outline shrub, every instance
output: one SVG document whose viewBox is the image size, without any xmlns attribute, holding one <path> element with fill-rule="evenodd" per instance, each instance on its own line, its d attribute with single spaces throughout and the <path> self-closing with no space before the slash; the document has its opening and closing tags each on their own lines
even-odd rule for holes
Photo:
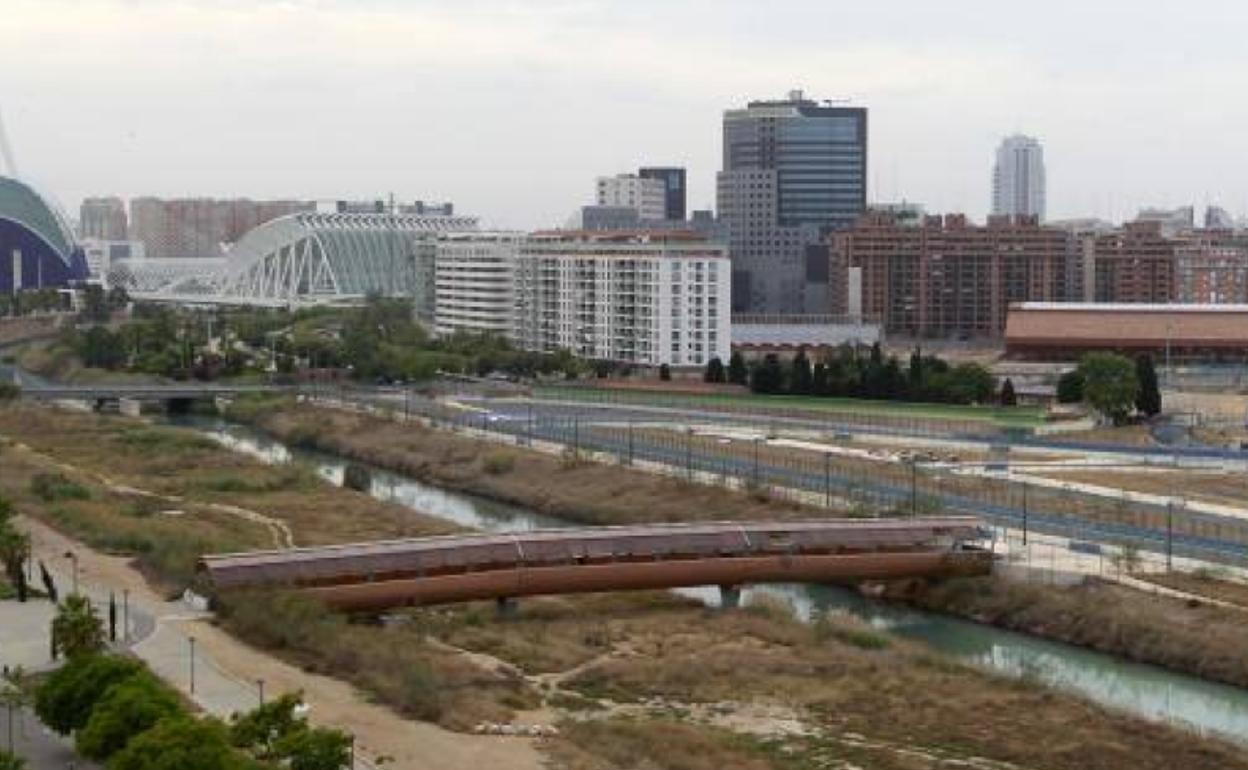
<svg viewBox="0 0 1248 770">
<path fill-rule="evenodd" d="M 343 482 L 343 487 L 357 491 L 364 492 L 368 492 L 371 486 L 372 476 L 370 470 L 366 467 L 357 463 L 348 463 L 344 469 Z"/>
<path fill-rule="evenodd" d="M 75 658 L 50 675 L 36 692 L 35 711 L 44 724 L 61 734 L 67 735 L 85 725 L 95 705 L 109 688 L 138 674 L 143 669 L 139 663 L 131 659 L 108 655 Z"/>
<path fill-rule="evenodd" d="M 1058 380 L 1056 394 L 1058 402 L 1064 404 L 1081 403 L 1084 395 L 1084 381 L 1082 373 L 1078 369 L 1065 372 Z"/>
<path fill-rule="evenodd" d="M 39 473 L 32 478 L 30 484 L 30 492 L 46 502 L 62 500 L 82 500 L 89 499 L 90 493 L 85 487 L 69 479 L 61 473 Z"/>
<path fill-rule="evenodd" d="M 149 730 L 137 736 L 109 761 L 108 770 L 232 770 L 247 766 L 233 752 L 227 741 L 225 728 L 220 722 L 210 719 L 195 719 L 185 716 L 163 719 Z"/>
<path fill-rule="evenodd" d="M 76 734 L 75 749 L 85 757 L 98 760 L 106 760 L 124 748 L 131 739 L 151 728 L 161 719 L 178 715 L 181 707 L 177 696 L 149 673 L 143 672 L 110 687 L 95 706 L 83 728 Z"/>
<path fill-rule="evenodd" d="M 485 457 L 483 461 L 483 469 L 488 473 L 492 475 L 501 475 L 509 472 L 513 470 L 515 465 L 515 456 L 509 453 L 503 452 L 495 452 Z"/>
</svg>

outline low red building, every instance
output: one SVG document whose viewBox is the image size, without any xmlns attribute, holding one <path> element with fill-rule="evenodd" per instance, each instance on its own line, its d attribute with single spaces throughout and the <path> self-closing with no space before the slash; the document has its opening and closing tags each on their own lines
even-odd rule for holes
<svg viewBox="0 0 1248 770">
<path fill-rule="evenodd" d="M 1146 352 L 1160 356 L 1171 355 L 1212 360 L 1240 359 L 1248 353 L 1248 305 L 1166 305 L 1144 304 L 1032 303 L 1018 303 L 1009 307 L 1005 334 L 1007 355 L 1011 357 L 1050 360 L 1072 360 L 1089 351 L 1114 351 L 1130 354 Z"/>
</svg>

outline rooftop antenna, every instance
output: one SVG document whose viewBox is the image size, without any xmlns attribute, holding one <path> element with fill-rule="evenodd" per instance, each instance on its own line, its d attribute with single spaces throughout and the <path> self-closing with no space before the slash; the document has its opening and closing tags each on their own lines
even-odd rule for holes
<svg viewBox="0 0 1248 770">
<path fill-rule="evenodd" d="M 0 159 L 3 159 L 8 174 L 15 178 L 19 175 L 15 158 L 4 127 L 3 117 L 0 114 Z"/>
</svg>

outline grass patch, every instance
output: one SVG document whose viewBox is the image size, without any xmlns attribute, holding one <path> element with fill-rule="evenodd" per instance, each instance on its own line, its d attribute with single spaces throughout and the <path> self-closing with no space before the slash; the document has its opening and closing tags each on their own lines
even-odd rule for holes
<svg viewBox="0 0 1248 770">
<path fill-rule="evenodd" d="M 30 492 L 45 502 L 51 502 L 65 500 L 85 500 L 90 498 L 90 493 L 86 487 L 71 480 L 61 473 L 38 473 L 30 481 Z"/>
</svg>

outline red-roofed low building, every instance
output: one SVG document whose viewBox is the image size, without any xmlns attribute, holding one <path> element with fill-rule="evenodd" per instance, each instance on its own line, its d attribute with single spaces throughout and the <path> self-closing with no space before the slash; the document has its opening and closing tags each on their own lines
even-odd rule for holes
<svg viewBox="0 0 1248 770">
<path fill-rule="evenodd" d="M 1167 354 L 1211 360 L 1242 359 L 1248 352 L 1248 305 L 1182 305 L 1058 303 L 1021 303 L 1010 306 L 1006 327 L 1006 352 L 1010 357 L 1049 360 L 1073 360 L 1090 351 L 1113 351 L 1127 354 L 1152 353 L 1159 356 Z"/>
</svg>

